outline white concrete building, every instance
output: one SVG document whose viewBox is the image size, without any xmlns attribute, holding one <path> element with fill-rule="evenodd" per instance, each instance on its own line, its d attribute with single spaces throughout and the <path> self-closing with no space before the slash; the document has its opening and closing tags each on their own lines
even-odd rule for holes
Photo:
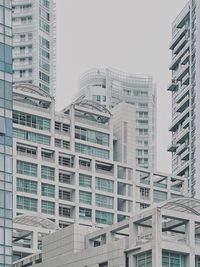
<svg viewBox="0 0 200 267">
<path fill-rule="evenodd" d="M 198 199 L 200 195 L 199 187 L 200 189 L 200 168 L 199 164 L 200 158 L 200 104 L 200 93 L 199 89 L 200 85 L 200 50 L 199 46 L 200 40 L 200 2 L 196 0 L 190 0 L 172 24 L 172 41 L 169 48 L 172 50 L 172 61 L 170 65 L 170 70 L 172 70 L 172 80 L 167 89 L 172 92 L 172 123 L 169 130 L 172 132 L 172 142 L 168 148 L 168 150 L 172 152 L 172 170 L 173 174 L 183 176 L 188 178 L 190 194 Z"/>
<path fill-rule="evenodd" d="M 12 3 L 13 37 L 13 79 L 14 83 L 31 83 L 39 87 L 54 96 L 55 90 L 55 82 L 56 72 L 55 65 L 56 61 L 55 54 L 55 13 L 55 7 L 54 0 L 13 0 Z"/>
<path fill-rule="evenodd" d="M 140 167 L 136 169 L 132 161 L 133 155 L 129 151 L 134 151 L 135 144 L 130 137 L 135 129 L 132 123 L 132 117 L 127 114 L 135 107 L 126 103 L 121 103 L 118 108 L 119 115 L 113 113 L 113 115 L 103 106 L 88 100 L 83 100 L 74 103 L 57 114 L 54 110 L 55 101 L 48 93 L 30 84 L 14 85 L 13 94 L 13 162 L 13 201 L 14 223 L 14 260 L 18 259 L 40 250 L 41 242 L 41 236 L 56 230 L 75 223 L 92 227 L 104 227 L 131 217 L 136 211 L 147 207 L 155 202 L 159 202 L 171 198 L 187 195 L 187 185 L 184 178 L 156 172 L 152 172 Z M 127 163 L 118 156 L 118 161 L 114 161 L 115 148 L 119 151 L 124 151 L 123 155 Z"/>
<path fill-rule="evenodd" d="M 135 107 L 135 111 L 132 115 L 134 120 L 135 129 L 135 133 L 132 137 L 136 141 L 136 145 L 134 155 L 136 162 L 136 166 L 148 168 L 153 170 L 156 169 L 156 102 L 156 89 L 151 76 L 135 75 L 127 73 L 110 68 L 104 69 L 92 69 L 83 74 L 79 82 L 79 91 L 76 97 L 81 99 L 85 98 L 94 101 L 103 105 L 110 109 L 116 106 L 120 102 L 124 101 L 133 104 Z"/>
<path fill-rule="evenodd" d="M 115 267 L 200 267 L 200 204 L 199 200 L 188 198 L 179 198 L 177 199 L 169 200 L 147 209 L 136 214 L 131 218 L 106 228 L 96 231 L 89 227 L 77 225 L 72 225 L 45 238 L 43 244 L 42 253 L 31 256 L 15 263 L 13 267 L 23 267 L 27 266 L 40 267 Z"/>
</svg>

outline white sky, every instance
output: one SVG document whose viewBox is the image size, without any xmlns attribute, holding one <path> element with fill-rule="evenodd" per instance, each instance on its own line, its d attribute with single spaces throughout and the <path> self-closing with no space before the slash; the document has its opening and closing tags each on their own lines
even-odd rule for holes
<svg viewBox="0 0 200 267">
<path fill-rule="evenodd" d="M 87 70 L 94 67 L 113 67 L 117 69 L 135 74 L 148 74 L 152 75 L 157 86 L 157 169 L 161 171 L 171 172 L 171 155 L 167 151 L 167 147 L 170 142 L 171 138 L 168 128 L 171 121 L 171 95 L 166 89 L 171 77 L 168 67 L 171 59 L 171 54 L 168 48 L 171 40 L 171 24 L 188 0 L 56 0 L 57 8 L 57 82 L 56 95 L 57 109 L 59 110 L 70 103 L 77 89 L 77 83 L 79 75 Z"/>
</svg>

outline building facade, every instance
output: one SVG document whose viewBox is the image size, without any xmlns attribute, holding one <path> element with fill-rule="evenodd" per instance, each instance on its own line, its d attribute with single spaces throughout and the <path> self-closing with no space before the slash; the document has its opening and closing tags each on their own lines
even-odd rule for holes
<svg viewBox="0 0 200 267">
<path fill-rule="evenodd" d="M 59 267 L 63 266 L 70 267 L 81 267 L 85 266 L 96 267 L 188 267 L 200 267 L 200 202 L 193 198 L 179 198 L 161 203 L 154 207 L 145 210 L 135 215 L 129 219 L 97 231 L 86 226 L 74 225 L 50 235 L 44 239 L 42 253 L 31 256 L 15 263 L 13 267 L 23 267 L 27 266 L 42 267 Z"/>
<path fill-rule="evenodd" d="M 12 209 L 12 139 L 12 31 L 11 8 L 11 1 L 0 0 L 0 25 L 1 29 L 0 38 L 0 266 L 12 266 L 12 216 L 13 218 Z"/>
<path fill-rule="evenodd" d="M 136 168 L 132 161 L 132 154 L 126 153 L 127 163 L 113 160 L 115 152 L 114 148 L 118 147 L 118 151 L 124 149 L 125 144 L 131 151 L 135 148 L 131 138 L 134 128 L 132 121 L 132 116 L 128 117 L 126 111 L 132 110 L 133 106 L 126 103 L 120 103 L 121 111 L 119 110 L 120 116 L 110 113 L 106 107 L 88 100 L 81 100 L 74 103 L 60 112 L 55 113 L 55 101 L 48 93 L 30 84 L 14 85 L 13 94 L 13 139 L 14 167 L 13 182 L 14 186 L 13 197 L 14 228 L 19 230 L 14 231 L 14 260 L 39 251 L 41 237 L 37 234 L 47 234 L 47 228 L 51 232 L 58 228 L 62 228 L 74 223 L 96 227 L 104 227 L 131 217 L 136 211 L 147 207 L 152 204 L 174 197 L 183 196 L 187 193 L 187 185 L 184 178 L 156 172 L 152 172 L 142 168 Z M 127 136 L 125 143 L 124 136 L 119 135 L 120 129 L 124 132 L 124 119 L 127 123 L 126 128 Z M 40 224 L 40 230 L 32 231 Z"/>
<path fill-rule="evenodd" d="M 170 70 L 172 70 L 172 80 L 167 89 L 172 92 L 172 123 L 169 130 L 172 132 L 172 142 L 168 148 L 168 150 L 172 152 L 172 170 L 175 175 L 183 176 L 188 178 L 190 192 L 192 196 L 199 198 L 200 194 L 199 190 L 200 184 L 200 168 L 198 163 L 200 159 L 200 125 L 199 120 L 200 112 L 199 104 L 200 98 L 200 93 L 198 89 L 200 85 L 199 69 L 200 67 L 200 50 L 199 46 L 200 40 L 200 23 L 200 2 L 195 0 L 189 2 L 178 16 L 173 23 L 172 40 L 170 47 L 172 51 L 172 61 L 170 65 Z"/>
<path fill-rule="evenodd" d="M 148 168 L 153 170 L 156 169 L 156 89 L 151 76 L 134 75 L 108 68 L 104 69 L 94 69 L 90 70 L 81 76 L 79 84 L 79 91 L 76 97 L 89 99 L 106 106 L 109 109 L 115 107 L 119 102 L 124 101 L 132 104 L 136 107 L 133 116 L 135 119 L 135 134 L 132 138 L 136 140 L 136 145 L 134 153 L 137 166 Z"/>
<path fill-rule="evenodd" d="M 53 0 L 13 0 L 12 3 L 13 36 L 13 79 L 14 83 L 30 83 L 35 85 L 54 96 L 55 92 L 55 76 L 56 78 L 55 59 L 55 5 Z"/>
</svg>

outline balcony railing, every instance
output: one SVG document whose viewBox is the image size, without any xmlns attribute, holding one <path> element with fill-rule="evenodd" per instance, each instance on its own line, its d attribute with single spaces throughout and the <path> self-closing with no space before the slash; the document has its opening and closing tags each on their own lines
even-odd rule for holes
<svg viewBox="0 0 200 267">
<path fill-rule="evenodd" d="M 182 102 L 182 100 L 189 92 L 190 86 L 185 86 L 187 87 L 183 88 L 177 96 L 176 101 L 178 104 L 181 100 Z"/>
<path fill-rule="evenodd" d="M 175 46 L 176 48 L 176 46 L 181 39 L 183 37 L 187 30 L 186 26 L 185 26 L 181 29 L 180 29 L 174 37 L 171 43 L 169 48 L 172 49 L 174 49 Z"/>
<path fill-rule="evenodd" d="M 173 140 L 169 146 L 168 146 L 167 150 L 171 152 L 175 152 L 177 147 L 177 146 L 176 142 L 173 142 Z"/>
<path fill-rule="evenodd" d="M 187 95 L 186 97 L 182 99 L 182 101 L 178 104 L 176 108 L 176 112 L 183 112 L 185 109 L 186 108 L 189 106 L 189 96 Z"/>
<path fill-rule="evenodd" d="M 186 238 L 184 234 L 172 234 L 165 232 L 162 233 L 162 238 L 167 241 L 173 242 L 186 244 Z"/>
<path fill-rule="evenodd" d="M 78 117 L 76 117 L 75 120 L 75 122 L 79 122 L 84 124 L 86 125 L 93 126 L 98 128 L 109 129 L 109 124 L 104 124 L 93 121 L 86 119 Z"/>
<path fill-rule="evenodd" d="M 186 63 L 184 66 L 183 64 L 179 71 L 177 75 L 177 80 L 180 80 L 178 81 L 182 80 L 185 75 L 189 73 L 187 73 L 189 70 L 189 63 Z"/>
<path fill-rule="evenodd" d="M 17 155 L 28 157 L 30 157 L 36 159 L 37 159 L 37 155 L 36 154 L 26 153 L 28 152 L 17 151 Z"/>
<path fill-rule="evenodd" d="M 177 143 L 183 143 L 184 139 L 185 140 L 189 133 L 189 127 L 187 127 L 187 128 L 182 130 L 178 135 L 176 138 Z"/>
</svg>

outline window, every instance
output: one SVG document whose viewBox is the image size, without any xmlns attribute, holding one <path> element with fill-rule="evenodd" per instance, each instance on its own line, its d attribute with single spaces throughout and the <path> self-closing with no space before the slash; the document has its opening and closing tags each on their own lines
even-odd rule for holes
<svg viewBox="0 0 200 267">
<path fill-rule="evenodd" d="M 168 251 L 164 251 L 162 254 L 162 266 L 165 267 L 186 267 L 186 259 L 185 255 L 177 253 L 170 252 Z"/>
<path fill-rule="evenodd" d="M 55 169 L 51 167 L 45 166 L 41 166 L 41 178 L 44 179 L 50 180 L 54 180 L 55 176 Z"/>
<path fill-rule="evenodd" d="M 126 168 L 125 167 L 117 166 L 117 177 L 121 179 L 125 179 L 126 177 Z"/>
<path fill-rule="evenodd" d="M 50 49 L 50 42 L 46 39 L 44 37 L 40 36 L 40 45 L 45 48 L 48 49 Z"/>
<path fill-rule="evenodd" d="M 16 139 L 17 138 L 33 142 L 47 145 L 50 145 L 51 141 L 51 138 L 52 137 L 41 134 L 36 133 L 23 130 L 19 129 L 13 128 L 13 135 Z"/>
<path fill-rule="evenodd" d="M 64 189 L 59 189 L 59 199 L 66 200 L 67 201 L 71 201 L 72 199 L 72 192 L 68 191 L 67 191 Z"/>
<path fill-rule="evenodd" d="M 50 4 L 49 0 L 40 0 L 40 4 L 44 6 L 45 8 L 49 9 L 50 8 Z"/>
<path fill-rule="evenodd" d="M 43 19 L 44 19 L 48 21 L 50 21 L 50 14 L 43 9 L 41 8 L 39 9 L 40 15 Z"/>
<path fill-rule="evenodd" d="M 96 213 L 96 222 L 98 223 L 112 225 L 113 223 L 113 214 L 111 213 L 100 211 L 97 210 Z"/>
<path fill-rule="evenodd" d="M 70 213 L 72 212 L 71 208 L 63 206 L 59 206 L 59 216 L 63 217 L 70 218 L 72 214 Z"/>
<path fill-rule="evenodd" d="M 104 133 L 91 130 L 75 126 L 75 138 L 82 140 L 88 141 L 89 142 L 96 143 L 102 145 L 108 146 L 109 144 L 109 135 Z"/>
<path fill-rule="evenodd" d="M 18 178 L 17 179 L 17 191 L 21 192 L 25 192 L 28 193 L 37 194 L 37 182 L 29 180 Z"/>
<path fill-rule="evenodd" d="M 50 133 L 51 127 L 51 123 L 50 119 L 48 119 L 38 116 L 31 114 L 24 113 L 19 111 L 13 111 L 13 123 L 14 123 L 18 124 L 23 125 L 41 130 L 49 131 Z"/>
<path fill-rule="evenodd" d="M 152 252 L 150 251 L 148 252 L 147 252 L 140 254 L 136 256 L 136 267 L 152 267 Z"/>
<path fill-rule="evenodd" d="M 50 65 L 43 60 L 41 58 L 40 63 L 40 68 L 47 72 L 50 72 Z"/>
<path fill-rule="evenodd" d="M 142 199 L 149 199 L 150 195 L 150 189 L 148 188 L 140 188 L 140 195 Z"/>
<path fill-rule="evenodd" d="M 59 165 L 60 165 L 73 168 L 74 162 L 73 157 L 69 156 L 70 157 L 59 156 Z"/>
<path fill-rule="evenodd" d="M 55 197 L 55 186 L 53 185 L 42 183 L 41 188 L 42 196 Z"/>
<path fill-rule="evenodd" d="M 46 201 L 42 200 L 41 209 L 42 213 L 53 215 L 55 214 L 55 204 L 54 202 Z"/>
<path fill-rule="evenodd" d="M 91 209 L 81 208 L 80 206 L 79 211 L 79 218 L 87 220 L 91 220 L 92 216 L 92 210 Z"/>
<path fill-rule="evenodd" d="M 58 147 L 65 149 L 70 149 L 70 142 L 63 140 L 59 139 L 55 139 L 55 146 Z"/>
<path fill-rule="evenodd" d="M 64 134 L 69 133 L 70 129 L 70 126 L 66 124 L 58 122 L 55 122 L 55 131 L 58 132 L 62 133 L 63 131 Z"/>
<path fill-rule="evenodd" d="M 83 174 L 79 174 L 79 185 L 83 187 L 86 187 L 91 188 L 92 178 L 93 177 Z"/>
<path fill-rule="evenodd" d="M 101 207 L 112 209 L 113 209 L 113 205 L 114 201 L 113 202 L 113 197 L 111 197 L 103 195 L 96 194 L 96 206 Z"/>
<path fill-rule="evenodd" d="M 109 192 L 113 193 L 114 187 L 114 182 L 107 179 L 103 179 L 103 178 L 96 177 L 95 184 L 96 189 L 99 190 L 107 192 Z"/>
<path fill-rule="evenodd" d="M 27 175 L 36 177 L 37 175 L 37 164 L 35 164 L 27 162 L 17 160 L 17 173 L 25 175 Z"/>
<path fill-rule="evenodd" d="M 50 82 L 50 77 L 46 74 L 42 72 L 39 72 L 39 74 L 40 80 L 41 80 L 47 83 L 48 85 Z"/>
<path fill-rule="evenodd" d="M 91 205 L 92 198 L 92 194 L 90 192 L 80 191 L 79 194 L 79 202 L 82 203 Z"/>
<path fill-rule="evenodd" d="M 41 19 L 40 18 L 39 25 L 41 30 L 47 33 L 51 32 L 50 31 L 50 28 L 49 23 L 46 22 Z"/>
<path fill-rule="evenodd" d="M 49 60 L 50 58 L 50 53 L 41 48 L 40 49 L 40 54 L 45 60 Z M 25 51 L 24 50 L 24 52 L 25 52 Z M 42 75 L 42 74 L 41 73 L 41 75 Z"/>
<path fill-rule="evenodd" d="M 102 149 L 97 148 L 85 145 L 79 143 L 75 143 L 75 151 L 81 153 L 89 155 L 96 157 L 107 159 L 109 159 L 109 151 Z"/>
<path fill-rule="evenodd" d="M 30 147 L 32 146 L 28 147 L 30 146 L 17 145 L 16 150 L 17 150 L 17 154 L 22 155 L 29 156 L 27 157 L 37 158 L 37 148 L 35 147 Z"/>
<path fill-rule="evenodd" d="M 67 184 L 71 184 L 72 180 L 72 175 L 74 174 L 66 172 L 62 171 L 62 173 L 60 170 L 59 175 L 59 182 Z"/>
<path fill-rule="evenodd" d="M 37 211 L 37 199 L 30 198 L 21 196 L 17 196 L 17 207 L 18 209 L 22 209 L 32 211 Z"/>
<path fill-rule="evenodd" d="M 154 202 L 161 202 L 167 199 L 167 192 L 157 191 L 159 190 L 154 190 L 153 194 L 154 196 Z"/>
</svg>

